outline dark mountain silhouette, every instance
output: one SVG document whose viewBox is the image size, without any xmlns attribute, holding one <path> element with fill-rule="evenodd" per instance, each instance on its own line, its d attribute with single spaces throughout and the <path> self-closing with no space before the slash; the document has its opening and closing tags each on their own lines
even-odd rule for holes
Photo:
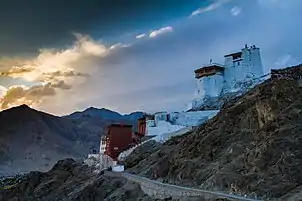
<svg viewBox="0 0 302 201">
<path fill-rule="evenodd" d="M 99 109 L 97 108 L 91 107 L 81 112 L 75 112 L 69 115 L 63 117 L 67 118 L 76 119 L 84 117 L 91 117 L 104 119 L 115 120 L 132 120 L 136 121 L 139 118 L 145 113 L 141 112 L 135 112 L 128 114 L 123 115 L 117 112 L 104 108 Z"/>
<path fill-rule="evenodd" d="M 122 119 L 129 123 L 136 124 L 136 120 L 131 120 L 132 116 L 124 117 L 117 113 L 109 110 L 90 108 L 86 110 L 83 115 L 76 114 L 66 117 L 59 117 L 35 110 L 25 105 L 23 105 L 0 112 L 0 175 L 8 175 L 31 170 L 47 170 L 56 162 L 60 159 L 71 157 L 77 159 L 82 159 L 94 150 L 99 150 L 99 138 L 106 132 L 107 125 L 111 123 L 118 122 Z"/>
<path fill-rule="evenodd" d="M 104 134 L 107 132 L 107 126 L 111 124 L 112 123 L 116 123 L 129 124 L 133 125 L 133 130 L 136 131 L 137 127 L 137 119 L 138 119 L 144 115 L 144 113 L 142 112 L 135 112 L 128 114 L 123 115 L 117 112 L 109 110 L 104 108 L 99 109 L 97 108 L 91 107 L 81 112 L 75 112 L 69 115 L 63 117 L 71 120 L 79 127 L 87 127 L 91 129 L 91 132 L 95 132 L 99 133 Z"/>
</svg>

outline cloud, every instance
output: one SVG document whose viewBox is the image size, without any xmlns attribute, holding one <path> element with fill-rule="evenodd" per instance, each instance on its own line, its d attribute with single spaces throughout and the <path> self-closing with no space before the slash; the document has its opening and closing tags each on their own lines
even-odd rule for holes
<svg viewBox="0 0 302 201">
<path fill-rule="evenodd" d="M 30 87 L 22 86 L 13 86 L 8 89 L 2 98 L 0 104 L 0 108 L 1 110 L 16 106 L 23 104 L 27 104 L 28 105 L 33 106 L 42 102 L 44 97 L 50 96 L 54 96 L 56 92 L 54 87 L 53 87 L 49 84 L 45 84 L 47 85 L 42 85 Z"/>
<path fill-rule="evenodd" d="M 0 72 L 0 76 L 5 76 L 18 77 L 23 75 L 24 74 L 31 72 L 35 70 L 35 68 L 31 66 L 23 65 L 25 66 L 18 67 L 20 66 L 15 66 L 10 69 L 9 70 L 4 72 Z"/>
<path fill-rule="evenodd" d="M 68 83 L 64 83 L 66 82 L 62 80 L 56 80 L 58 81 L 53 81 L 50 85 L 51 87 L 56 88 L 62 89 L 66 90 L 71 89 L 72 86 L 67 84 Z"/>
<path fill-rule="evenodd" d="M 301 62 L 299 62 L 290 54 L 286 54 L 280 57 L 274 62 L 274 66 L 277 68 L 282 68 L 286 66 L 291 66 L 299 64 Z"/>
<path fill-rule="evenodd" d="M 217 1 L 209 5 L 210 6 L 200 8 L 196 10 L 191 13 L 190 17 L 194 17 L 193 16 L 201 14 L 207 12 L 212 11 L 219 8 L 220 7 L 224 4 L 229 2 L 232 0 L 217 0 Z"/>
<path fill-rule="evenodd" d="M 136 39 L 139 39 L 145 37 L 146 35 L 144 32 L 143 34 L 138 35 L 137 34 Z"/>
<path fill-rule="evenodd" d="M 8 90 L 4 87 L 0 85 L 0 97 L 1 99 L 6 92 Z"/>
<path fill-rule="evenodd" d="M 86 78 L 90 76 L 88 73 L 78 72 L 73 69 L 68 69 L 64 70 L 58 70 L 50 72 L 45 72 L 41 74 L 42 75 L 35 80 L 37 81 L 48 82 L 52 83 L 53 81 L 57 82 L 57 80 L 62 81 L 65 79 L 69 78 L 82 77 Z"/>
<path fill-rule="evenodd" d="M 154 38 L 160 35 L 174 31 L 172 30 L 174 29 L 170 26 L 166 26 L 168 27 L 164 27 L 157 30 L 152 31 L 149 35 L 150 38 Z"/>
<path fill-rule="evenodd" d="M 119 43 L 115 44 L 109 47 L 111 48 L 108 49 L 113 50 L 120 49 L 121 48 L 125 48 L 131 46 L 131 44 L 128 44 Z"/>
<path fill-rule="evenodd" d="M 3 95 L 0 104 L 1 105 L 0 109 L 5 109 L 20 104 L 25 104 L 39 106 L 45 98 L 57 95 L 57 90 L 71 90 L 75 85 L 83 83 L 89 76 L 90 66 L 91 62 L 95 64 L 110 53 L 110 48 L 108 48 L 100 42 L 94 40 L 89 36 L 78 34 L 74 34 L 76 38 L 75 44 L 68 48 L 59 50 L 55 49 L 42 49 L 36 58 L 29 60 L 23 63 L 19 63 L 16 65 L 8 67 L 8 64 L 17 63 L 15 62 L 6 62 L 6 66 L 2 60 L 2 64 L 8 70 L 0 72 L 0 76 L 16 78 L 21 78 L 34 85 L 30 87 L 19 85 L 9 87 Z"/>
<path fill-rule="evenodd" d="M 233 16 L 236 16 L 240 14 L 241 12 L 241 8 L 236 6 L 232 8 L 231 11 L 230 11 Z"/>
<path fill-rule="evenodd" d="M 42 102 L 35 104 L 38 108 L 56 114 L 63 115 L 79 109 L 84 109 L 92 105 L 98 107 L 105 107 L 125 112 L 140 110 L 159 109 L 177 105 L 183 105 L 189 101 L 195 89 L 194 76 L 194 69 L 198 68 L 202 63 L 206 63 L 212 58 L 214 62 L 224 63 L 223 55 L 240 50 L 246 44 L 259 46 L 265 73 L 269 72 L 270 68 L 283 67 L 288 64 L 288 56 L 281 56 L 289 54 L 297 61 L 302 61 L 301 52 L 302 38 L 298 35 L 301 31 L 301 21 L 297 20 L 300 16 L 301 0 L 281 1 L 264 6 L 252 1 L 245 1 L 237 0 L 235 5 L 245 12 L 234 18 L 230 12 L 234 5 L 219 6 L 219 12 L 210 12 L 198 18 L 180 20 L 176 23 L 170 24 L 174 30 L 168 37 L 158 37 L 159 40 L 137 40 L 132 36 L 135 41 L 130 48 L 120 48 L 123 44 L 118 45 L 113 48 L 105 47 L 98 41 L 91 40 L 93 44 L 101 45 L 104 49 L 102 54 L 87 54 L 83 55 L 80 46 L 72 46 L 63 50 L 43 50 L 39 53 L 45 55 L 47 62 L 42 58 L 38 61 L 46 68 L 23 74 L 23 78 L 43 77 L 42 81 L 48 82 L 46 75 L 52 72 L 64 72 L 71 68 L 75 72 L 90 74 L 90 77 L 80 76 L 58 76 L 58 80 L 51 79 L 56 95 L 42 97 Z M 175 86 L 175 92 L 168 86 L 176 84 L 181 81 L 192 82 L 192 85 L 186 85 L 181 89 L 182 84 Z M 24 66 L 21 61 L 13 61 L 11 66 Z M 38 63 L 37 58 L 23 64 L 31 65 Z M 55 63 L 56 68 L 48 68 L 51 62 Z M 9 85 L 0 80 L 0 84 L 8 88 Z M 70 52 L 63 57 L 59 56 L 66 51 Z M 173 103 L 167 103 L 167 99 L 174 99 Z M 184 94 L 186 95 L 181 100 L 177 99 Z M 68 90 L 54 88 L 59 86 Z M 146 34 L 145 39 L 149 37 L 149 33 Z M 65 82 L 59 83 L 60 79 Z M 79 84 L 79 80 L 84 80 Z"/>
</svg>

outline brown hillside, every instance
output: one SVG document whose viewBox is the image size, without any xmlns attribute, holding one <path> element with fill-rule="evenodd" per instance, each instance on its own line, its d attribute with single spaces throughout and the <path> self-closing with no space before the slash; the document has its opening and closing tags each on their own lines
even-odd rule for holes
<svg viewBox="0 0 302 201">
<path fill-rule="evenodd" d="M 226 104 L 216 117 L 200 127 L 193 133 L 172 139 L 164 144 L 161 149 L 140 162 L 137 166 L 130 168 L 129 172 L 144 174 L 153 179 L 161 179 L 166 182 L 215 190 L 247 194 L 256 194 L 261 197 L 280 197 L 302 184 L 302 89 L 301 81 L 285 79 L 267 81 L 257 86 L 252 90 L 244 95 Z"/>
</svg>

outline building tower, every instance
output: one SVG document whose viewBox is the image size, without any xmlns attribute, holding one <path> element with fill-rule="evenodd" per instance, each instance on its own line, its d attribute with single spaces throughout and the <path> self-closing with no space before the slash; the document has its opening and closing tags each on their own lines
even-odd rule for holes
<svg viewBox="0 0 302 201">
<path fill-rule="evenodd" d="M 224 74 L 224 66 L 220 64 L 212 63 L 208 64 L 210 65 L 206 65 L 200 68 L 195 70 L 195 77 L 197 84 L 197 90 L 195 93 L 192 108 L 196 108 L 201 103 L 202 103 L 205 98 L 210 97 L 218 97 L 221 93 L 223 88 Z"/>
<path fill-rule="evenodd" d="M 234 53 L 223 56 L 225 57 L 224 85 L 224 89 L 228 91 L 229 91 L 235 88 L 236 83 L 247 81 L 254 79 L 263 75 L 263 68 L 260 53 L 260 49 L 254 45 L 249 48 L 246 44 L 245 47 L 239 52 Z"/>
</svg>

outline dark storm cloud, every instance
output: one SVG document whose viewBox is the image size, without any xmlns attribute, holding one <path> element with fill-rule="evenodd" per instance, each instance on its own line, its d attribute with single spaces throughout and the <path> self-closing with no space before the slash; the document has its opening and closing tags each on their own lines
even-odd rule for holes
<svg viewBox="0 0 302 201">
<path fill-rule="evenodd" d="M 99 38 L 113 37 L 121 33 L 140 29 L 149 26 L 149 27 L 156 26 L 159 22 L 164 24 L 176 17 L 185 16 L 197 7 L 209 2 L 209 0 L 191 0 L 189 4 L 187 0 L 143 0 L 80 0 L 75 1 L 65 0 L 57 0 L 59 1 L 47 0 L 40 1 L 34 0 L 4 0 L 0 2 L 0 24 L 1 28 L 0 35 L 0 54 L 28 54 L 35 51 L 39 48 L 52 47 L 57 47 L 65 44 L 73 39 L 71 35 L 72 32 L 78 32 L 92 35 L 95 34 Z"/>
</svg>

